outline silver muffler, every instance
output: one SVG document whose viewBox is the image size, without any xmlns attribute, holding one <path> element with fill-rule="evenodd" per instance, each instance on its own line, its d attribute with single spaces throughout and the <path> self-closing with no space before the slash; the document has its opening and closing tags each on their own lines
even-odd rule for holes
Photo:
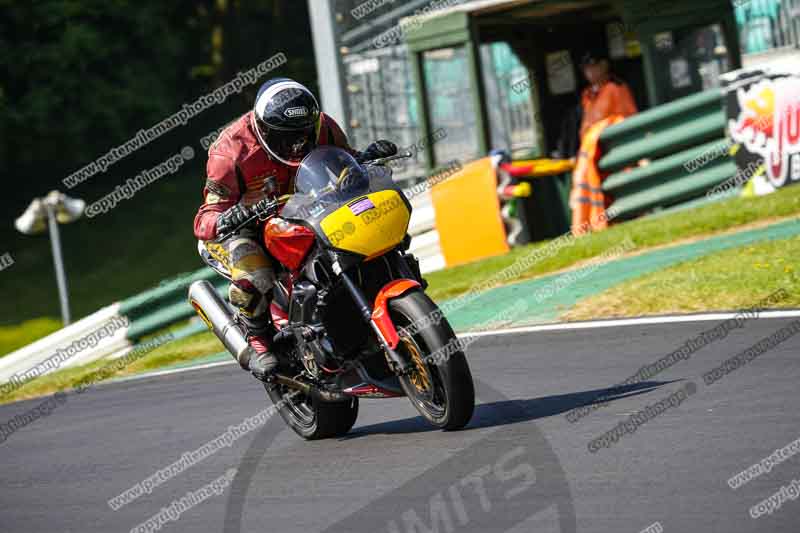
<svg viewBox="0 0 800 533">
<path fill-rule="evenodd" d="M 219 295 L 211 283 L 202 279 L 191 284 L 189 288 L 189 299 L 192 306 L 200 317 L 219 339 L 228 351 L 233 355 L 243 368 L 247 369 L 251 351 L 245 335 L 235 318 L 234 312 Z M 341 392 L 325 391 L 311 385 L 283 375 L 276 374 L 272 379 L 276 383 L 301 392 L 307 395 L 313 395 L 325 402 L 336 402 L 349 401 L 352 397 Z"/>
<path fill-rule="evenodd" d="M 189 288 L 189 300 L 196 312 L 243 368 L 248 368 L 250 353 L 249 346 L 244 332 L 237 322 L 233 311 L 219 295 L 211 283 L 201 279 L 191 284 Z"/>
</svg>

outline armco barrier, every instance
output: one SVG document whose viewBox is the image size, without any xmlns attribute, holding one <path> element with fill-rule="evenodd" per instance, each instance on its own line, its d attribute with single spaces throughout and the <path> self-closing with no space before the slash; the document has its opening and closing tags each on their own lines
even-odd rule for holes
<svg viewBox="0 0 800 533">
<path fill-rule="evenodd" d="M 112 304 L 66 327 L 13 352 L 0 358 L 0 384 L 9 381 L 14 375 L 18 375 L 30 370 L 56 354 L 57 349 L 64 350 L 74 342 L 88 335 L 115 318 L 120 318 L 119 304 Z M 127 328 L 122 328 L 115 331 L 113 336 L 102 339 L 96 346 L 82 350 L 74 356 L 61 363 L 57 368 L 64 368 L 74 365 L 76 361 L 89 362 L 96 359 L 109 356 L 129 347 L 131 343 L 126 336 Z"/>
<path fill-rule="evenodd" d="M 227 285 L 227 281 L 209 268 L 204 268 L 197 271 L 176 277 L 161 284 L 160 286 L 130 298 L 120 303 L 120 313 L 129 318 L 130 322 L 129 330 L 127 335 L 129 339 L 137 340 L 164 328 L 194 316 L 194 311 L 188 302 L 187 295 L 189 285 L 198 280 L 208 280 L 224 295 Z"/>
<path fill-rule="evenodd" d="M 684 124 L 687 119 L 696 118 L 723 111 L 722 106 L 722 93 L 720 89 L 714 89 L 686 97 L 651 109 L 633 116 L 603 132 L 602 139 L 605 147 L 611 148 L 626 144 L 641 139 L 643 134 L 652 133 L 657 128 L 661 129 Z"/>
<path fill-rule="evenodd" d="M 56 370 L 93 362 L 102 358 L 113 358 L 126 354 L 139 339 L 192 317 L 194 312 L 187 299 L 188 286 L 195 280 L 204 279 L 211 280 L 219 290 L 224 288 L 227 282 L 210 269 L 205 268 L 195 272 L 176 277 L 155 288 L 121 302 L 110 305 L 38 341 L 0 358 L 0 383 L 7 382 L 14 376 L 28 371 L 56 354 L 57 349 L 65 349 L 73 342 L 90 334 L 114 318 L 127 320 L 128 325 L 115 331 L 112 337 L 103 338 L 94 346 L 82 350 L 59 365 Z M 175 339 L 203 330 L 204 326 L 187 328 L 175 334 Z"/>
<path fill-rule="evenodd" d="M 735 175 L 736 167 L 728 151 L 719 149 L 726 146 L 725 121 L 723 106 L 723 92 L 719 89 L 713 89 L 666 104 L 636 115 L 606 129 L 600 137 L 605 154 L 599 162 L 600 169 L 610 174 L 603 183 L 603 191 L 614 199 L 613 205 L 619 217 L 628 218 L 660 208 L 664 208 L 702 197 L 710 189 Z M 720 151 L 724 153 L 699 160 L 695 166 L 690 163 L 697 158 Z M 641 160 L 648 160 L 644 166 L 638 166 Z"/>
<path fill-rule="evenodd" d="M 410 196 L 413 210 L 408 232 L 412 237 L 410 251 L 420 260 L 420 267 L 423 274 L 443 269 L 446 264 L 441 250 L 439 233 L 436 227 L 435 212 L 432 201 L 430 191 L 426 190 L 422 193 Z"/>
</svg>

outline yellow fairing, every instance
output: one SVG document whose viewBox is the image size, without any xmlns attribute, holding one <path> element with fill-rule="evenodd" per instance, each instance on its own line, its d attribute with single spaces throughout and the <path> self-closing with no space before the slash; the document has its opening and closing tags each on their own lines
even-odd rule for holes
<svg viewBox="0 0 800 533">
<path fill-rule="evenodd" d="M 396 190 L 386 190 L 356 198 L 329 215 L 321 222 L 320 226 L 333 246 L 342 250 L 356 253 L 365 256 L 369 259 L 380 255 L 398 245 L 403 239 L 407 231 L 410 218 L 410 212 L 404 200 Z M 365 205 L 369 206 L 368 200 L 374 205 L 356 215 Z"/>
</svg>

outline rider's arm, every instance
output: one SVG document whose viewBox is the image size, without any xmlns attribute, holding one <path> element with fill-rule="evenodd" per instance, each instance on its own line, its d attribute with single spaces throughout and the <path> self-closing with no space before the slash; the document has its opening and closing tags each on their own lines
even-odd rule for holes
<svg viewBox="0 0 800 533">
<path fill-rule="evenodd" d="M 323 113 L 319 141 L 319 145 L 333 145 L 345 150 L 358 160 L 363 160 L 368 153 L 379 152 L 375 154 L 378 157 L 384 157 L 397 154 L 397 147 L 387 141 L 379 141 L 387 144 L 376 146 L 379 143 L 373 143 L 363 152 L 356 150 L 350 146 L 346 135 L 335 120 Z M 392 145 L 390 149 L 388 145 Z"/>
<path fill-rule="evenodd" d="M 221 214 L 236 204 L 240 198 L 240 191 L 235 160 L 227 154 L 213 151 L 209 155 L 207 166 L 207 178 L 203 193 L 204 201 L 195 218 L 194 225 L 194 233 L 197 238 L 203 240 L 210 240 L 217 237 L 217 220 Z"/>
<path fill-rule="evenodd" d="M 322 118 L 320 127 L 319 142 L 320 145 L 332 145 L 348 151 L 351 155 L 356 156 L 359 152 L 350 146 L 346 135 L 336 121 L 331 117 L 322 112 Z"/>
</svg>

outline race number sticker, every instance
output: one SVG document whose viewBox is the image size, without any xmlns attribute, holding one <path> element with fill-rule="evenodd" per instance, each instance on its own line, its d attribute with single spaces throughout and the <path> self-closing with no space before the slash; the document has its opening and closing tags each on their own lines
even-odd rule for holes
<svg viewBox="0 0 800 533">
<path fill-rule="evenodd" d="M 357 200 L 354 202 L 348 205 L 351 211 L 354 215 L 360 215 L 365 212 L 371 209 L 374 209 L 375 207 L 373 203 L 370 199 L 365 197 Z"/>
</svg>

